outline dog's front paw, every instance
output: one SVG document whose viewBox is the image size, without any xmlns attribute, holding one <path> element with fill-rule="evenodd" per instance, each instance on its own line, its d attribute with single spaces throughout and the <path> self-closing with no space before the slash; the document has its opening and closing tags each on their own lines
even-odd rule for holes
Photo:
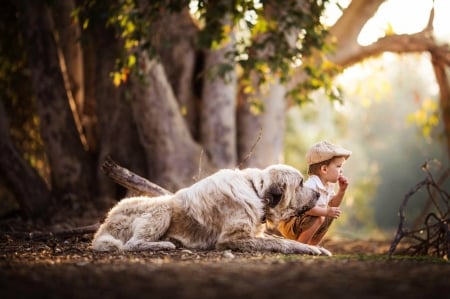
<svg viewBox="0 0 450 299">
<path fill-rule="evenodd" d="M 302 243 L 295 241 L 294 242 L 296 243 L 292 243 L 293 247 L 293 250 L 289 253 L 295 253 L 309 255 L 320 255 L 323 253 L 315 246 L 313 246 Z"/>
<path fill-rule="evenodd" d="M 332 253 L 328 250 L 322 247 L 318 246 L 316 247 L 321 253 L 321 255 L 330 256 L 332 256 Z"/>
</svg>

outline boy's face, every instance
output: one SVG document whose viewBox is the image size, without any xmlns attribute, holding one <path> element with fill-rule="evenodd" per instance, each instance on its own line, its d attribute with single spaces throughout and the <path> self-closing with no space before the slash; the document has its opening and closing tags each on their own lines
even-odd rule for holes
<svg viewBox="0 0 450 299">
<path fill-rule="evenodd" d="M 337 157 L 332 160 L 328 165 L 323 165 L 321 171 L 322 177 L 325 182 L 330 183 L 335 183 L 337 182 L 339 177 L 343 174 L 343 165 L 345 162 L 345 157 Z"/>
</svg>

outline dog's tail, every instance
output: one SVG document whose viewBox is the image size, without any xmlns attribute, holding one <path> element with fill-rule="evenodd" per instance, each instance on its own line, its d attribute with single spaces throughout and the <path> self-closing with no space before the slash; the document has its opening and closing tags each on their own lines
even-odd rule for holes
<svg viewBox="0 0 450 299">
<path fill-rule="evenodd" d="M 96 251 L 122 251 L 123 246 L 123 242 L 120 240 L 115 238 L 110 234 L 106 233 L 94 237 L 94 239 L 92 242 L 92 249 Z"/>
</svg>

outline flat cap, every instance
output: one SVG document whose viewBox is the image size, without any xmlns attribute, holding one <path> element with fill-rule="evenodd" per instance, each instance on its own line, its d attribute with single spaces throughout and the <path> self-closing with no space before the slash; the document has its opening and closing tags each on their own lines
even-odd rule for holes
<svg viewBox="0 0 450 299">
<path fill-rule="evenodd" d="M 339 146 L 333 144 L 326 141 L 322 141 L 313 145 L 308 151 L 306 155 L 306 161 L 308 166 L 328 160 L 338 156 L 342 156 L 348 159 L 352 153 L 351 151 L 343 148 Z"/>
</svg>

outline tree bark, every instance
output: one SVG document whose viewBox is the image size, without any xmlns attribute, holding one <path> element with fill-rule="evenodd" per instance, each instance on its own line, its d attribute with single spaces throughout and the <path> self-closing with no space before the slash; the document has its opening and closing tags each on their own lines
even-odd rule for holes
<svg viewBox="0 0 450 299">
<path fill-rule="evenodd" d="M 215 167 L 220 168 L 234 168 L 237 164 L 236 139 L 236 108 L 237 86 L 237 76 L 234 68 L 228 72 L 222 78 L 217 72 L 218 68 L 224 64 L 235 65 L 226 58 L 226 54 L 233 49 L 234 38 L 231 36 L 230 41 L 226 41 L 220 49 L 210 50 L 206 51 L 206 55 L 204 71 L 202 99 L 201 120 L 201 139 L 202 144 Z"/>
<path fill-rule="evenodd" d="M 439 86 L 440 94 L 440 98 L 441 116 L 443 120 L 444 128 L 444 136 L 447 136 L 446 140 L 447 144 L 447 149 L 450 157 L 450 95 L 450 67 L 444 63 L 436 56 L 432 56 L 432 62 L 435 75 Z"/>
<path fill-rule="evenodd" d="M 73 118 L 72 112 L 69 106 L 63 79 L 58 60 L 56 46 L 51 29 L 51 20 L 48 8 L 43 0 L 21 2 L 23 10 L 23 30 L 26 40 L 25 44 L 32 75 L 33 86 L 36 92 L 42 135 L 51 170 L 52 190 L 58 199 L 67 199 L 76 200 L 88 198 L 92 180 L 92 172 L 89 167 L 88 158 L 83 149 Z"/>
<path fill-rule="evenodd" d="M 88 66 L 92 71 L 89 76 L 89 93 L 86 102 L 90 104 L 97 116 L 98 124 L 96 135 L 98 136 L 98 153 L 97 160 L 98 165 L 110 156 L 126 167 L 143 176 L 147 175 L 144 151 L 139 141 L 136 125 L 134 121 L 129 97 L 127 98 L 126 89 L 130 86 L 114 86 L 113 81 L 110 75 L 115 69 L 115 62 L 122 46 L 115 36 L 113 30 L 105 28 L 102 23 L 92 21 L 89 30 L 85 34 L 86 45 L 84 58 L 94 64 Z M 97 177 L 100 198 L 97 204 L 101 206 L 108 206 L 113 201 L 124 196 L 126 191 L 115 184 L 97 167 L 95 172 Z M 100 51 L 97 49 L 105 49 Z"/>
<path fill-rule="evenodd" d="M 55 1 L 52 6 L 52 17 L 54 25 L 54 34 L 57 46 L 60 65 L 66 85 L 67 96 L 70 102 L 76 125 L 82 141 L 86 149 L 91 147 L 87 142 L 84 132 L 83 123 L 84 90 L 83 61 L 82 49 L 79 41 L 81 37 L 80 28 L 71 15 L 75 7 L 74 0 L 67 0 L 65 1 Z"/>
<path fill-rule="evenodd" d="M 187 8 L 178 13 L 167 14 L 160 19 L 155 25 L 159 29 L 154 31 L 160 33 L 154 37 L 156 46 L 169 82 L 173 90 L 174 96 L 180 107 L 183 116 L 193 137 L 198 140 L 199 132 L 198 126 L 199 110 L 199 98 L 200 92 L 197 88 L 195 83 L 199 81 L 198 57 L 195 47 L 195 40 L 197 36 L 198 29 L 192 18 Z"/>
<path fill-rule="evenodd" d="M 154 60 L 149 61 L 146 55 L 142 53 L 139 62 L 145 82 L 139 81 L 137 77 L 132 79 L 134 98 L 131 104 L 141 143 L 145 150 L 149 175 L 149 179 L 169 190 L 175 190 L 193 183 L 193 178 L 210 174 L 211 168 L 208 159 L 203 155 L 200 146 L 194 142 L 184 121 L 170 85 L 167 80 L 162 65 Z"/>
<path fill-rule="evenodd" d="M 253 113 L 250 109 L 250 103 L 246 95 L 240 95 L 237 114 L 238 122 L 238 150 L 239 160 L 241 167 L 254 167 L 263 168 L 271 164 L 283 162 L 284 136 L 286 117 L 286 102 L 284 98 L 286 90 L 287 89 L 276 80 L 268 85 L 265 90 L 259 90 L 254 96 L 260 99 L 264 107 L 264 111 L 258 114 Z"/>
<path fill-rule="evenodd" d="M 14 145 L 9 135 L 9 129 L 7 121 L 7 117 L 3 107 L 2 101 L 0 101 L 0 167 L 2 175 L 8 183 L 22 211 L 27 217 L 34 218 L 38 217 L 44 213 L 49 205 L 51 200 L 51 196 L 46 184 L 33 167 L 22 157 L 17 149 Z"/>
</svg>

